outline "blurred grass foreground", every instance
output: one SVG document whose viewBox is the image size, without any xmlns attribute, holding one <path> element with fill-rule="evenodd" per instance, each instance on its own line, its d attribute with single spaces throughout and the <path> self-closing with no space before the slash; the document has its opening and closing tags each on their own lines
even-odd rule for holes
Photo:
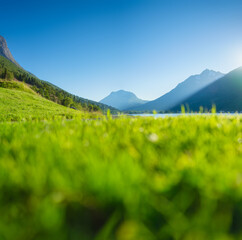
<svg viewBox="0 0 242 240">
<path fill-rule="evenodd" d="M 72 121 L 2 122 L 0 127 L 0 240 L 90 240 L 135 240 L 180 239 L 192 240 L 209 239 L 229 240 L 234 239 L 242 239 L 242 116 L 183 116 L 163 119 L 145 118 L 128 118 L 122 117 L 117 119 Z"/>
</svg>

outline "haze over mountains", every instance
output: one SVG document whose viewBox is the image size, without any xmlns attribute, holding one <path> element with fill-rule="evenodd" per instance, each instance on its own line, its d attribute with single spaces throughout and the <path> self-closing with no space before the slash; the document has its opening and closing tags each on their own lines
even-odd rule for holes
<svg viewBox="0 0 242 240">
<path fill-rule="evenodd" d="M 109 95 L 100 101 L 100 103 L 101 103 L 111 106 L 120 110 L 125 110 L 129 108 L 134 108 L 144 104 L 148 102 L 148 101 L 140 99 L 133 93 L 128 91 L 120 90 L 119 91 L 113 92 Z"/>
<path fill-rule="evenodd" d="M 148 111 L 162 111 L 179 112 L 181 109 L 181 105 L 187 106 L 187 111 L 199 111 L 201 106 L 205 110 L 210 111 L 215 104 L 217 111 L 234 112 L 242 112 L 242 67 L 241 67 L 225 75 L 225 74 L 211 70 L 206 69 L 200 74 L 194 75 L 177 85 L 177 87 L 161 97 L 152 101 L 146 101 L 138 99 L 134 93 L 122 91 L 112 92 L 108 97 L 104 98 L 101 102 L 125 111 L 137 111 L 141 112 Z"/>
<path fill-rule="evenodd" d="M 166 111 L 170 109 L 180 102 L 184 100 L 200 90 L 205 87 L 212 83 L 218 79 L 224 76 L 224 74 L 210 70 L 207 69 L 200 74 L 191 76 L 187 79 L 181 83 L 177 85 L 174 89 L 159 98 L 137 107 L 130 108 L 127 110 L 144 111 L 154 111 L 152 110 L 161 111 Z"/>
<path fill-rule="evenodd" d="M 217 111 L 233 112 L 237 111 L 242 112 L 242 67 L 234 70 L 198 92 L 185 100 L 181 102 L 170 110 L 174 111 L 178 111 L 181 109 L 181 105 L 188 106 L 190 111 L 198 111 L 201 106 L 205 109 L 209 110 L 212 108 L 212 104 L 216 106 Z"/>
</svg>

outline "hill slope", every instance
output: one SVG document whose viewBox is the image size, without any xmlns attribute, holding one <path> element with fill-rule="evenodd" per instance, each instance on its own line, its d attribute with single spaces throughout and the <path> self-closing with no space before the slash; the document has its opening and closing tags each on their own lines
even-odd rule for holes
<svg viewBox="0 0 242 240">
<path fill-rule="evenodd" d="M 108 96 L 100 101 L 100 103 L 101 103 L 111 106 L 120 110 L 124 110 L 130 108 L 136 107 L 148 102 L 148 101 L 143 100 L 138 98 L 134 93 L 122 90 L 118 90 L 120 91 L 113 92 Z"/>
<path fill-rule="evenodd" d="M 46 99 L 40 96 L 34 92 L 29 88 L 22 83 L 14 82 L 4 82 L 0 79 L 0 122 L 5 121 L 13 121 L 30 120 L 39 119 L 37 120 L 67 118 L 67 119 L 74 118 L 83 118 L 86 116 L 90 117 L 90 113 L 85 113 L 81 111 L 77 111 L 60 105 Z"/>
<path fill-rule="evenodd" d="M 177 85 L 177 87 L 161 97 L 153 101 L 151 101 L 141 106 L 135 108 L 129 109 L 131 110 L 135 110 L 142 111 L 146 110 L 153 111 L 151 110 L 163 111 L 167 110 L 173 107 L 181 101 L 189 97 L 203 88 L 207 86 L 215 81 L 220 78 L 224 76 L 222 73 L 213 71 L 214 70 L 206 70 L 201 73 L 202 74 L 196 75 L 194 75 L 190 77 L 183 82 Z"/>
<path fill-rule="evenodd" d="M 190 109 L 194 111 L 198 111 L 201 106 L 206 109 L 211 109 L 213 104 L 215 104 L 218 111 L 242 111 L 242 67 L 233 71 L 221 78 L 192 96 L 181 102 L 171 110 L 175 111 L 179 111 L 181 109 L 181 105 L 188 105 Z"/>
</svg>

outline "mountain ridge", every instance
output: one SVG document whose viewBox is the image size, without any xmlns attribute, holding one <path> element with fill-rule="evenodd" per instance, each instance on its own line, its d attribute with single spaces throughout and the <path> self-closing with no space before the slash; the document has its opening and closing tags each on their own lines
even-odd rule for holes
<svg viewBox="0 0 242 240">
<path fill-rule="evenodd" d="M 103 98 L 100 102 L 101 103 L 111 106 L 123 111 L 131 107 L 137 107 L 149 101 L 147 101 L 139 98 L 132 92 L 123 90 L 119 90 L 117 91 L 112 91 L 107 97 Z"/>
<path fill-rule="evenodd" d="M 199 74 L 193 75 L 187 78 L 187 79 L 180 83 L 173 89 L 167 93 L 156 99 L 138 107 L 134 108 L 130 108 L 129 110 L 142 111 L 154 111 L 152 110 L 161 111 L 166 111 L 173 107 L 181 101 L 192 95 L 213 82 L 220 78 L 224 76 L 224 74 L 222 73 L 207 69 L 204 70 L 204 71 Z"/>
<path fill-rule="evenodd" d="M 209 111 L 215 104 L 217 111 L 223 111 L 227 112 L 234 111 L 242 111 L 242 66 L 232 71 L 216 81 L 184 100 L 172 108 L 171 107 L 171 111 L 178 111 L 181 109 L 181 105 L 187 106 L 190 111 L 199 111 L 200 107 L 204 109 Z"/>
<path fill-rule="evenodd" d="M 0 56 L 3 56 L 4 57 L 19 67 L 21 67 L 16 61 L 13 56 L 11 52 L 8 47 L 6 39 L 4 37 L 0 35 Z"/>
</svg>

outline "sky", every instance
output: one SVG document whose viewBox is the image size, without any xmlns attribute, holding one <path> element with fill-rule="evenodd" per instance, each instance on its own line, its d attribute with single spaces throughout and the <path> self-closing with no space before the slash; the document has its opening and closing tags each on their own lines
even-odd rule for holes
<svg viewBox="0 0 242 240">
<path fill-rule="evenodd" d="M 98 101 L 107 96 L 110 92 L 122 89 L 133 92 L 142 99 L 152 100 L 157 98 L 174 88 L 176 85 L 192 75 L 201 73 L 204 69 L 212 69 L 226 73 L 242 65 L 242 0 L 81 0 L 77 1 L 73 0 L 34 0 L 0 0 L 1 4 L 0 25 L 0 35 L 4 36 L 13 55 L 20 65 L 41 79 L 48 81 L 78 96 Z"/>
</svg>

